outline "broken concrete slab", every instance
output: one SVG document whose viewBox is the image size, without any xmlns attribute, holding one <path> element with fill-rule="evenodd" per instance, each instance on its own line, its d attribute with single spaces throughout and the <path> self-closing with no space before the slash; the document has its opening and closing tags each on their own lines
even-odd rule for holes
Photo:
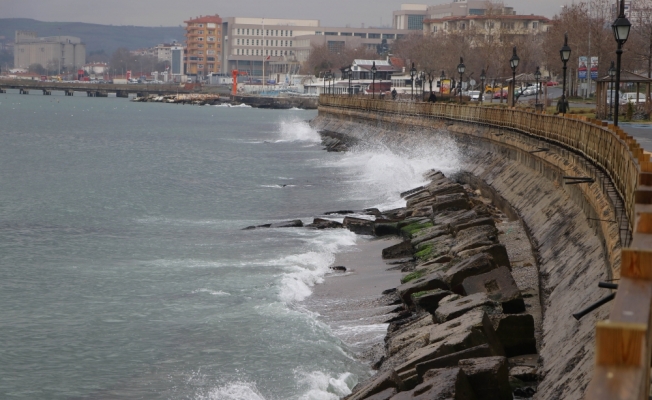
<svg viewBox="0 0 652 400">
<path fill-rule="evenodd" d="M 407 258 L 413 256 L 413 248 L 410 241 L 405 241 L 389 247 L 382 250 L 382 259 L 394 259 Z"/>
<path fill-rule="evenodd" d="M 372 395 L 380 393 L 390 388 L 398 388 L 400 381 L 397 373 L 393 371 L 389 371 L 379 374 L 376 378 L 359 389 L 356 387 L 355 392 L 346 399 L 348 400 L 362 400 Z"/>
<path fill-rule="evenodd" d="M 472 388 L 479 400 L 513 400 L 512 391 L 509 383 L 507 361 L 506 357 L 486 357 L 484 358 L 478 358 L 461 360 L 458 365 L 463 371 L 467 377 Z"/>
<path fill-rule="evenodd" d="M 439 226 L 432 226 L 434 227 L 427 228 L 417 232 L 412 238 L 411 241 L 412 245 L 415 246 L 423 242 L 448 234 L 448 230 L 443 228 Z"/>
<path fill-rule="evenodd" d="M 471 208 L 471 204 L 465 194 L 457 193 L 449 195 L 436 196 L 437 202 L 433 206 L 433 212 L 438 213 L 447 210 L 467 210 Z"/>
<path fill-rule="evenodd" d="M 365 400 L 390 400 L 397 393 L 397 389 L 395 388 L 388 388 L 381 392 L 370 396 L 365 398 Z"/>
<path fill-rule="evenodd" d="M 428 371 L 424 378 L 424 383 L 417 386 L 412 390 L 407 392 L 401 392 L 394 396 L 391 400 L 476 400 L 476 397 L 465 374 L 460 367 L 454 368 L 436 369 Z"/>
<path fill-rule="evenodd" d="M 401 285 L 397 289 L 399 295 L 405 304 L 409 307 L 413 305 L 411 295 L 414 293 L 438 289 L 448 290 L 449 288 L 443 278 L 442 274 L 438 272 L 435 272 Z"/>
<path fill-rule="evenodd" d="M 478 247 L 460 252 L 456 255 L 460 258 L 464 259 L 480 253 L 485 253 L 491 255 L 496 265 L 508 267 L 511 271 L 511 264 L 507 252 L 506 247 L 502 244 L 493 244 L 485 246 Z"/>
<path fill-rule="evenodd" d="M 494 353 L 492 347 L 487 344 L 477 346 L 473 347 L 431 360 L 417 364 L 415 368 L 420 378 L 429 370 L 432 369 L 444 368 L 457 366 L 459 361 L 464 359 L 495 356 L 498 355 Z"/>
<path fill-rule="evenodd" d="M 349 217 L 348 216 L 344 218 L 343 223 L 344 227 L 353 232 L 357 234 L 364 235 L 374 235 L 374 221 L 359 218 Z"/>
<path fill-rule="evenodd" d="M 486 218 L 480 218 L 465 222 L 460 223 L 456 222 L 450 224 L 451 232 L 456 235 L 459 232 L 473 227 L 482 226 L 491 226 L 495 227 L 495 223 L 493 219 L 485 217 Z"/>
<path fill-rule="evenodd" d="M 474 342 L 472 346 L 455 349 L 455 352 L 463 350 L 486 343 L 491 346 L 492 352 L 496 355 L 504 355 L 504 349 L 495 331 L 491 320 L 484 309 L 477 308 L 453 320 L 430 327 L 430 344 L 448 340 L 449 336 L 462 332 L 471 331 L 475 333 Z"/>
<path fill-rule="evenodd" d="M 438 322 L 443 323 L 454 319 L 462 315 L 475 308 L 486 306 L 493 307 L 495 303 L 491 300 L 489 298 L 486 293 L 476 293 L 439 306 L 435 313 L 435 317 Z"/>
<path fill-rule="evenodd" d="M 457 254 L 463 251 L 479 247 L 489 246 L 497 242 L 497 236 L 498 232 L 495 226 L 482 225 L 482 226 L 471 227 L 457 232 L 456 239 L 456 245 L 451 250 L 452 254 Z"/>
<path fill-rule="evenodd" d="M 448 296 L 453 293 L 447 290 L 435 289 L 435 290 L 423 292 L 419 292 L 412 294 L 412 301 L 415 305 L 418 310 L 423 310 L 432 314 L 434 314 L 439 305 L 439 302 L 444 298 Z"/>
<path fill-rule="evenodd" d="M 407 346 L 411 346 L 415 345 L 419 347 L 424 347 L 429 344 L 429 341 L 431 326 L 424 326 L 422 327 L 408 330 L 398 335 L 394 336 L 387 342 L 386 347 L 388 356 L 392 356 Z"/>
<path fill-rule="evenodd" d="M 447 211 L 439 214 L 434 217 L 434 222 L 435 226 L 439 226 L 446 227 L 446 229 L 450 229 L 450 224 L 457 224 L 474 220 L 478 218 L 478 214 L 473 210 L 459 210 L 455 211 Z"/>
<path fill-rule="evenodd" d="M 496 333 L 498 338 L 504 346 L 506 356 L 511 357 L 528 354 L 532 354 L 537 353 L 534 323 L 534 319 L 532 315 L 528 314 L 511 314 L 513 315 L 493 316 Z"/>
<path fill-rule="evenodd" d="M 495 262 L 493 260 L 487 253 L 480 253 L 478 254 L 463 260 L 452 266 L 444 273 L 444 278 L 453 291 L 457 293 L 463 293 L 462 282 L 469 277 L 481 274 L 486 273 L 496 268 Z"/>
<path fill-rule="evenodd" d="M 507 267 L 500 267 L 486 273 L 469 277 L 463 281 L 462 286 L 465 294 L 469 295 L 477 293 L 486 293 L 490 299 L 501 304 L 503 313 L 508 314 L 520 313 L 525 311 L 525 305 L 521 293 L 516 284 L 510 271 Z"/>
</svg>

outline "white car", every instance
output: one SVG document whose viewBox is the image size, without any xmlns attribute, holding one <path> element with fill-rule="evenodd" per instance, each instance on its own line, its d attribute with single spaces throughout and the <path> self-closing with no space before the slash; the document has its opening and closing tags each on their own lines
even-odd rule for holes
<svg viewBox="0 0 652 400">
<path fill-rule="evenodd" d="M 469 91 L 467 95 L 469 96 L 471 101 L 479 101 L 480 95 L 480 91 Z"/>
<path fill-rule="evenodd" d="M 620 97 L 619 104 L 624 105 L 625 105 L 630 102 L 635 104 L 636 102 L 637 104 L 637 93 L 635 92 L 626 92 L 628 93 L 623 93 Z M 644 93 L 638 93 L 638 103 L 645 103 L 646 99 L 645 97 L 646 97 Z"/>
</svg>

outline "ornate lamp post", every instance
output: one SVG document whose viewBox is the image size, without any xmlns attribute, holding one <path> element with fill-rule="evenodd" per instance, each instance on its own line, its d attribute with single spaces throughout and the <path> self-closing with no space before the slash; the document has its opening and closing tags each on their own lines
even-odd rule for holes
<svg viewBox="0 0 652 400">
<path fill-rule="evenodd" d="M 609 119 L 613 119 L 613 96 L 614 78 L 616 74 L 616 70 L 614 66 L 614 61 L 611 61 L 611 63 L 610 67 L 608 71 L 608 75 L 610 76 L 610 100 L 609 115 Z"/>
<path fill-rule="evenodd" d="M 411 81 L 411 99 L 414 100 L 414 82 L 417 71 L 416 70 L 414 63 L 412 63 L 412 67 L 410 71 Z"/>
<path fill-rule="evenodd" d="M 419 77 L 421 89 L 421 101 L 424 101 L 425 84 L 425 72 L 421 71 L 423 72 L 420 72 Z"/>
<path fill-rule="evenodd" d="M 442 72 L 440 76 L 440 97 L 443 93 L 443 81 L 446 77 L 445 72 L 443 69 Z"/>
<path fill-rule="evenodd" d="M 323 80 L 323 89 L 322 94 L 327 94 L 326 89 L 326 75 L 327 71 L 323 71 L 323 76 L 322 74 Z"/>
<path fill-rule="evenodd" d="M 534 75 L 536 83 L 536 90 L 535 109 L 538 105 L 538 97 L 540 88 L 539 86 L 539 82 L 541 78 L 541 74 L 539 66 L 537 66 L 536 70 Z"/>
<path fill-rule="evenodd" d="M 461 105 L 462 101 L 462 85 L 463 75 L 465 71 L 465 66 L 463 62 L 463 58 L 461 56 L 460 58 L 460 63 L 457 68 L 459 75 L 460 73 L 459 93 L 459 102 Z"/>
<path fill-rule="evenodd" d="M 624 8 L 624 0 L 620 0 L 620 10 L 619 15 L 612 25 L 612 28 L 616 42 L 618 47 L 616 52 L 617 56 L 616 77 L 615 87 L 616 93 L 615 100 L 616 98 L 614 117 L 614 125 L 618 126 L 619 93 L 621 66 L 621 57 L 623 52 L 622 47 L 627 40 L 630 32 L 631 24 L 625 15 Z"/>
<path fill-rule="evenodd" d="M 484 69 L 482 69 L 480 77 L 481 83 L 481 87 L 479 99 L 481 105 L 483 102 L 483 96 L 485 89 L 486 74 Z"/>
<path fill-rule="evenodd" d="M 330 96 L 332 93 L 332 81 L 334 76 L 331 70 L 329 68 L 328 75 L 329 83 L 329 87 L 328 92 Z"/>
<path fill-rule="evenodd" d="M 517 67 L 518 67 L 520 60 L 520 59 L 517 55 L 516 48 L 514 45 L 513 50 L 513 54 L 510 60 L 510 65 L 513 72 L 512 89 L 512 106 L 515 107 L 516 105 L 516 87 L 515 72 Z"/>
<path fill-rule="evenodd" d="M 374 61 L 371 69 L 372 79 L 372 99 L 375 99 L 375 76 L 377 72 L 377 69 Z"/>
<path fill-rule="evenodd" d="M 349 83 L 348 90 L 349 96 L 352 96 L 351 83 L 352 76 L 353 72 L 353 65 L 349 65 L 351 66 L 347 67 L 348 79 Z"/>
<path fill-rule="evenodd" d="M 564 39 L 564 44 L 560 51 L 560 56 L 563 63 L 563 85 L 562 100 L 561 98 L 562 103 L 559 111 L 563 114 L 567 113 L 566 105 L 567 101 L 566 100 L 566 79 L 567 63 L 570 58 L 571 50 L 567 43 L 569 35 L 565 34 Z"/>
</svg>

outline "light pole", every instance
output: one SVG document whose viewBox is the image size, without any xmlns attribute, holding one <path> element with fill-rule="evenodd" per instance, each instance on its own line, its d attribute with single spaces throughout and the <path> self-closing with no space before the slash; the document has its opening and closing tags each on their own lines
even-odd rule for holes
<svg viewBox="0 0 652 400">
<path fill-rule="evenodd" d="M 323 91 L 322 91 L 325 96 L 327 94 L 326 89 L 326 77 L 327 71 L 323 71 L 323 76 L 322 74 L 323 82 Z"/>
<path fill-rule="evenodd" d="M 516 68 L 517 68 L 520 61 L 520 59 L 517 55 L 516 48 L 514 45 L 513 50 L 513 54 L 510 60 L 510 65 L 513 72 L 512 91 L 512 107 L 516 107 L 516 92 L 515 94 L 516 86 L 515 74 Z"/>
<path fill-rule="evenodd" d="M 351 65 L 346 68 L 346 69 L 348 76 L 348 90 L 349 98 L 352 94 L 351 87 L 351 79 L 353 71 L 352 70 L 353 66 Z"/>
<path fill-rule="evenodd" d="M 631 26 L 631 24 L 624 14 L 624 0 L 620 0 L 620 12 L 618 17 L 611 26 L 618 46 L 616 52 L 617 56 L 616 77 L 616 94 L 615 99 L 616 103 L 614 107 L 614 126 L 618 126 L 619 100 L 619 92 L 621 68 L 621 57 L 623 52 L 622 48 L 625 42 L 627 41 Z"/>
<path fill-rule="evenodd" d="M 414 81 L 416 74 L 417 71 L 416 70 L 414 63 L 412 63 L 412 67 L 410 71 L 411 81 L 411 99 L 414 100 Z"/>
<path fill-rule="evenodd" d="M 614 65 L 614 61 L 611 61 L 611 63 L 610 67 L 608 71 L 608 75 L 610 76 L 610 98 L 609 117 L 607 118 L 612 119 L 613 117 L 613 98 L 614 78 L 616 74 L 616 70 Z"/>
<path fill-rule="evenodd" d="M 563 63 L 563 89 L 561 101 L 561 105 L 559 108 L 559 112 L 563 114 L 567 113 L 566 105 L 567 101 L 566 100 L 566 79 L 567 63 L 570 58 L 571 50 L 567 43 L 568 39 L 567 32 L 564 37 L 564 44 L 560 51 L 560 56 Z"/>
<path fill-rule="evenodd" d="M 481 88 L 480 95 L 479 100 L 480 98 L 480 104 L 484 103 L 483 102 L 483 95 L 485 90 L 485 86 L 486 74 L 484 69 L 482 69 L 480 77 L 481 83 Z"/>
<path fill-rule="evenodd" d="M 421 84 L 421 93 L 422 91 L 421 101 L 424 101 L 424 97 L 425 87 L 424 83 L 425 81 L 425 72 L 422 71 L 419 76 Z"/>
<path fill-rule="evenodd" d="M 372 99 L 375 99 L 375 76 L 377 72 L 377 69 L 374 60 L 372 67 L 371 66 L 372 82 Z"/>
<path fill-rule="evenodd" d="M 462 101 L 462 85 L 463 75 L 465 71 L 465 66 L 463 62 L 463 58 L 461 56 L 460 58 L 460 63 L 457 68 L 459 75 L 460 73 L 459 93 L 459 102 L 461 105 Z"/>
<path fill-rule="evenodd" d="M 539 87 L 539 82 L 541 78 L 541 75 L 540 68 L 538 65 L 537 67 L 534 75 L 536 83 L 536 90 L 535 109 L 536 109 L 539 103 L 538 102 L 538 97 L 540 88 Z"/>
<path fill-rule="evenodd" d="M 445 72 L 443 69 L 442 72 L 440 76 L 440 96 L 442 96 L 443 92 L 443 80 L 447 77 L 445 76 Z"/>
<path fill-rule="evenodd" d="M 328 94 L 331 95 L 331 86 L 332 80 L 333 74 L 332 76 L 332 72 L 329 68 L 328 74 L 329 84 L 328 90 Z"/>
</svg>

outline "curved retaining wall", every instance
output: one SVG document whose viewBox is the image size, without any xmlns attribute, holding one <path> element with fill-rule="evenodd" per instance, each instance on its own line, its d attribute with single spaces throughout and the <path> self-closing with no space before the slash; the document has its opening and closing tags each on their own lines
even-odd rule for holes
<svg viewBox="0 0 652 400">
<path fill-rule="evenodd" d="M 591 380 L 594 362 L 595 323 L 608 315 L 606 307 L 578 322 L 570 316 L 608 293 L 597 288 L 598 281 L 618 277 L 620 273 L 620 228 L 617 219 L 618 196 L 609 196 L 608 191 L 618 192 L 610 183 L 606 172 L 587 163 L 581 152 L 569 151 L 565 144 L 509 130 L 436 118 L 429 114 L 391 113 L 323 105 L 318 116 L 312 123 L 316 129 L 352 136 L 360 140 L 381 140 L 389 144 L 407 145 L 417 137 L 424 138 L 449 135 L 455 139 L 464 155 L 463 172 L 458 176 L 517 213 L 527 228 L 538 257 L 541 297 L 544 314 L 543 327 L 543 342 L 539 343 L 541 362 L 538 399 L 581 399 Z M 565 184 L 563 176 L 581 176 L 594 178 L 595 182 L 572 185 Z"/>
</svg>

